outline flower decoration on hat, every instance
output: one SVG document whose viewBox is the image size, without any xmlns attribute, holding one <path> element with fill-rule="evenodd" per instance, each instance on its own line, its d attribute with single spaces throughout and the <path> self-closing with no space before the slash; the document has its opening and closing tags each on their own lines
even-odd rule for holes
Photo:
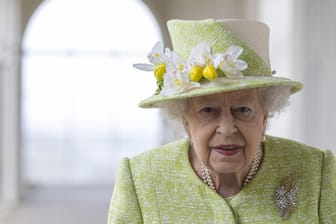
<svg viewBox="0 0 336 224">
<path fill-rule="evenodd" d="M 189 89 L 199 87 L 201 83 L 195 82 L 191 82 L 187 73 L 181 72 L 172 64 L 168 62 L 167 67 L 167 72 L 164 76 L 163 87 L 160 93 L 160 95 L 165 96 L 169 96 L 184 92 Z"/>
<path fill-rule="evenodd" d="M 134 64 L 133 66 L 138 69 L 146 71 L 153 71 L 157 81 L 158 89 L 155 94 L 159 94 L 163 96 L 169 96 L 185 92 L 193 88 L 199 88 L 201 80 L 213 80 L 218 78 L 218 76 L 224 76 L 228 78 L 243 78 L 244 76 L 241 71 L 245 70 L 248 66 L 246 62 L 237 58 L 242 54 L 243 50 L 240 46 L 231 46 L 223 53 L 211 54 L 211 48 L 208 43 L 202 42 L 192 49 L 190 54 L 188 60 L 184 60 L 178 53 L 167 48 L 163 49 L 162 43 L 157 42 L 152 49 L 147 55 L 147 58 L 151 64 Z"/>
<path fill-rule="evenodd" d="M 157 42 L 152 49 L 147 55 L 147 57 L 148 61 L 152 64 L 134 64 L 134 67 L 145 71 L 153 71 L 156 78 L 158 80 L 162 81 L 163 79 L 163 75 L 165 74 L 166 70 L 166 62 L 169 61 L 168 57 L 170 52 L 169 49 L 165 49 L 165 53 L 162 45 L 160 42 Z"/>
<path fill-rule="evenodd" d="M 237 46 L 232 46 L 228 48 L 228 50 L 223 54 L 218 54 L 216 60 L 218 64 L 219 69 L 225 73 L 227 77 L 232 78 L 243 78 L 243 74 L 240 72 L 246 69 L 248 67 L 246 62 L 242 60 L 239 60 L 238 57 L 242 54 L 243 50 L 241 47 Z"/>
<path fill-rule="evenodd" d="M 194 81 L 198 82 L 203 78 L 210 80 L 216 79 L 218 75 L 217 74 L 214 62 L 215 57 L 211 54 L 211 50 L 209 45 L 205 42 L 202 42 L 194 48 L 192 50 L 190 54 L 189 59 L 190 62 L 192 67 L 190 71 L 190 77 L 192 81 Z"/>
</svg>

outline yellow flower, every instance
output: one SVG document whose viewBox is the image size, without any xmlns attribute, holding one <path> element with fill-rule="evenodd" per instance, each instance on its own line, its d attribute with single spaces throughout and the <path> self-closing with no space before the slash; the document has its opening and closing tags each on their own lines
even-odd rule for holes
<svg viewBox="0 0 336 224">
<path fill-rule="evenodd" d="M 203 71 L 203 67 L 199 66 L 193 66 L 189 73 L 190 77 L 190 80 L 194 82 L 199 82 L 203 76 L 202 69 Z"/>
<path fill-rule="evenodd" d="M 206 79 L 211 80 L 215 79 L 217 78 L 217 74 L 216 70 L 214 66 L 210 64 L 208 64 L 203 70 L 203 75 Z"/>
<path fill-rule="evenodd" d="M 166 72 L 166 64 L 160 64 L 156 66 L 154 70 L 154 74 L 156 78 L 158 81 L 162 81 L 163 80 L 163 76 Z"/>
</svg>

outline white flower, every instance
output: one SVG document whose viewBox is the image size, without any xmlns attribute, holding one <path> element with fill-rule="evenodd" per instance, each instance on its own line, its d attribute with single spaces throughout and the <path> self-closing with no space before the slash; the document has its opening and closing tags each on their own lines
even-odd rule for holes
<svg viewBox="0 0 336 224">
<path fill-rule="evenodd" d="M 175 65 L 171 64 L 167 64 L 167 73 L 164 75 L 163 88 L 160 93 L 160 95 L 165 96 L 169 96 L 174 95 L 178 93 L 182 93 L 192 88 L 200 87 L 200 83 L 196 82 L 190 82 L 188 73 L 182 73 L 177 69 L 176 69 Z"/>
<path fill-rule="evenodd" d="M 191 67 L 190 63 L 182 58 L 177 52 L 172 51 L 170 55 L 170 61 L 176 68 L 179 72 L 184 73 L 189 71 Z"/>
<path fill-rule="evenodd" d="M 239 60 L 238 57 L 242 54 L 243 50 L 240 46 L 230 46 L 224 54 L 216 54 L 215 57 L 214 62 L 214 66 L 224 72 L 227 77 L 232 78 L 240 78 L 244 77 L 241 71 L 245 70 L 248 66 L 246 62 L 242 60 Z"/>
<path fill-rule="evenodd" d="M 168 60 L 169 62 L 169 56 L 171 53 L 169 49 L 167 47 L 164 52 L 163 47 L 163 46 L 161 42 L 157 42 L 153 47 L 149 53 L 148 52 L 147 57 L 148 61 L 152 64 L 141 63 L 133 64 L 134 67 L 140 70 L 149 71 L 154 71 L 154 70 L 158 65 L 167 63 Z"/>
<path fill-rule="evenodd" d="M 168 57 L 170 53 L 170 51 L 167 47 L 164 52 L 163 47 L 163 46 L 161 42 L 157 42 L 153 47 L 151 51 L 147 54 L 147 58 L 152 64 L 156 65 L 164 63 L 168 60 Z"/>
<path fill-rule="evenodd" d="M 207 42 L 202 42 L 192 49 L 188 60 L 192 65 L 193 66 L 203 66 L 207 65 L 212 62 L 212 58 L 211 49 Z"/>
</svg>

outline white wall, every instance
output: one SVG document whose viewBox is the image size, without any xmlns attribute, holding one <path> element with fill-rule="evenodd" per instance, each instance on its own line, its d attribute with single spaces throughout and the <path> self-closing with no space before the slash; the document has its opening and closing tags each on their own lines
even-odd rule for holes
<svg viewBox="0 0 336 224">
<path fill-rule="evenodd" d="M 303 130 L 303 139 L 307 144 L 311 144 L 319 147 L 333 149 L 336 154 L 336 144 L 335 140 L 336 126 L 336 118 L 335 114 L 336 106 L 336 96 L 335 91 L 336 75 L 334 74 L 336 61 L 336 27 L 335 23 L 336 19 L 336 1 L 332 0 L 317 1 L 311 0 L 301 0 L 296 2 L 294 20 L 297 29 L 292 30 L 297 34 L 296 41 L 297 49 L 296 62 L 303 81 L 305 85 L 303 96 L 303 106 L 300 114 L 296 115 L 303 121 L 300 126 Z"/>
</svg>

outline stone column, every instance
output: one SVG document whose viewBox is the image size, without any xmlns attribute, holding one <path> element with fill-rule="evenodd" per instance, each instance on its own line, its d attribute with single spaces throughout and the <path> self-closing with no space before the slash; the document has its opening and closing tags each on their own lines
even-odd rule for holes
<svg viewBox="0 0 336 224">
<path fill-rule="evenodd" d="M 20 118 L 19 105 L 20 82 L 19 75 L 21 36 L 20 23 L 20 0 L 0 0 L 0 205 L 14 203 L 18 200 L 19 194 L 19 145 L 20 139 L 19 122 Z"/>
</svg>

